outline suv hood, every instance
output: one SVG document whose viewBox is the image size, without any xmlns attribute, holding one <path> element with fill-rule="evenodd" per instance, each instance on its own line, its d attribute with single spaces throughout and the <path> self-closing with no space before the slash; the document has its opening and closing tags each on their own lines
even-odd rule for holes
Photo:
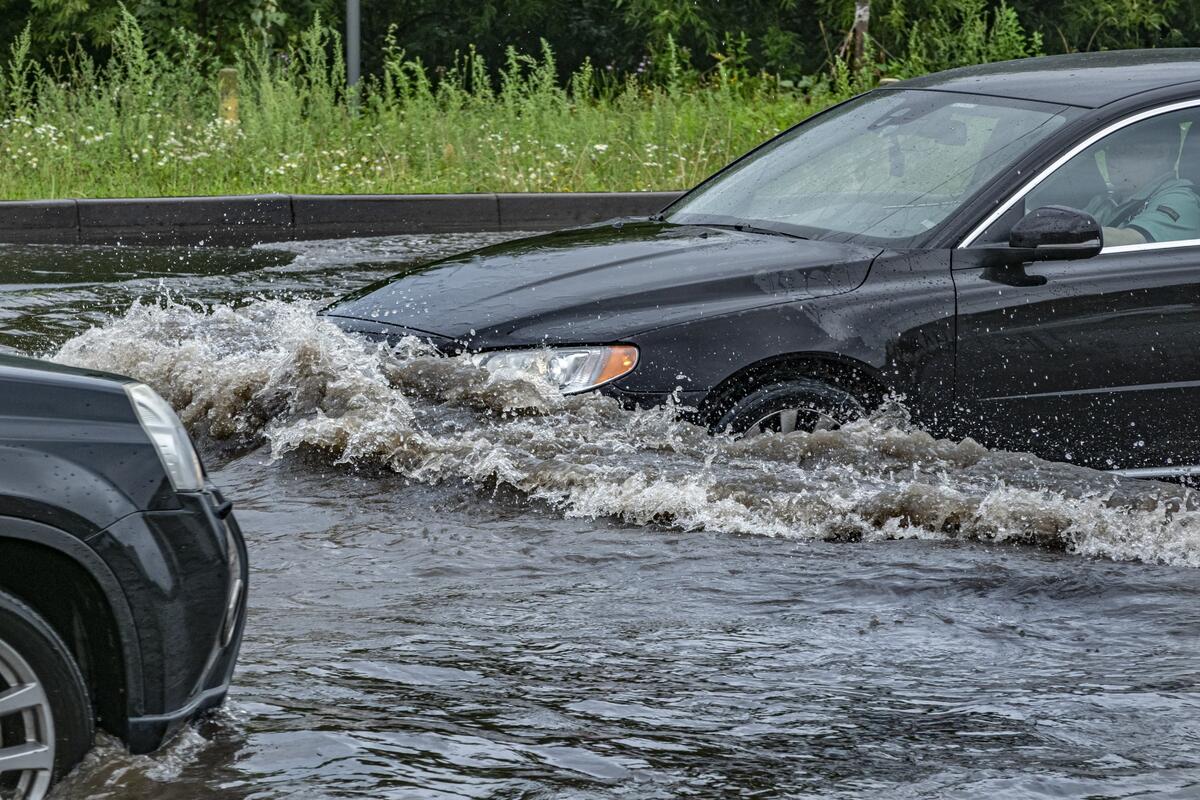
<svg viewBox="0 0 1200 800">
<path fill-rule="evenodd" d="M 447 345 L 472 349 L 562 343 L 605 343 L 675 323 L 777 303 L 846 292 L 860 286 L 878 249 L 700 226 L 681 226 L 655 222 L 605 224 L 510 242 L 408 269 L 335 302 L 324 311 L 344 328 L 379 335 L 407 332 Z"/>
<path fill-rule="evenodd" d="M 0 355 L 0 435 L 0 442 L 23 438 L 19 431 L 31 420 L 61 420 L 84 423 L 118 423 L 137 425 L 141 439 L 140 426 L 124 387 L 133 382 L 131 378 L 90 369 L 76 368 L 42 360 L 10 355 Z"/>
</svg>

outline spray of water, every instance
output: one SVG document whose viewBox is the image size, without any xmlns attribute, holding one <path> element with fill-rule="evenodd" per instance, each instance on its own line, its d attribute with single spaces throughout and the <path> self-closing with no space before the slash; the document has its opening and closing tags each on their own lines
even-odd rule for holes
<svg viewBox="0 0 1200 800">
<path fill-rule="evenodd" d="M 465 359 L 441 357 L 414 339 L 390 347 L 348 335 L 318 315 L 313 304 L 259 300 L 242 307 L 140 304 L 71 340 L 52 357 L 59 362 L 128 374 L 152 385 L 173 405 L 194 435 L 213 446 L 242 448 L 267 443 L 276 459 L 298 451 L 365 470 L 388 469 L 422 482 L 467 481 L 485 490 L 508 486 L 569 516 L 618 518 L 631 523 L 760 535 L 830 539 L 963 538 L 1064 548 L 1084 555 L 1200 566 L 1200 514 L 1194 494 L 1177 486 L 1131 481 L 1022 454 L 991 451 L 972 441 L 939 440 L 912 426 L 895 406 L 835 431 L 760 436 L 738 442 L 679 420 L 671 408 L 629 411 L 602 395 L 564 396 L 543 382 L 515 373 L 480 369 Z"/>
</svg>

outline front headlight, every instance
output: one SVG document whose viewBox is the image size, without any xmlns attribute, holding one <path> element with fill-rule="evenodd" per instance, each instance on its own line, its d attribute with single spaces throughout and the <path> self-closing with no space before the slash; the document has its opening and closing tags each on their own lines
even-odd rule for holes
<svg viewBox="0 0 1200 800">
<path fill-rule="evenodd" d="M 534 350 L 510 350 L 483 352 L 470 357 L 474 364 L 493 370 L 509 369 L 537 376 L 556 386 L 566 395 L 593 389 L 628 374 L 638 363 L 638 349 L 630 345 L 557 348 Z"/>
<path fill-rule="evenodd" d="M 188 436 L 170 405 L 148 386 L 141 384 L 128 384 L 125 388 L 140 423 L 155 446 L 172 485 L 177 492 L 193 492 L 202 490 L 204 482 L 202 469 L 199 460 Z"/>
</svg>

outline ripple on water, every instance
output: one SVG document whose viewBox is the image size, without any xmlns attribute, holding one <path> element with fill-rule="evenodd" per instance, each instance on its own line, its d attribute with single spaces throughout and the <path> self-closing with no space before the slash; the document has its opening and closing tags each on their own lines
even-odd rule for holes
<svg viewBox="0 0 1200 800">
<path fill-rule="evenodd" d="M 1196 495 L 1178 487 L 1134 481 L 925 435 L 894 408 L 838 431 L 736 441 L 707 435 L 662 410 L 626 413 L 601 398 L 564 398 L 542 385 L 433 356 L 411 341 L 392 351 L 354 339 L 318 319 L 312 301 L 372 280 L 399 261 L 461 247 L 471 240 L 437 237 L 294 245 L 297 256 L 227 250 L 220 268 L 181 251 L 106 251 L 112 274 L 72 287 L 37 274 L 17 275 L 0 295 L 0 342 L 27 350 L 55 345 L 57 359 L 134 374 L 167 395 L 207 451 L 216 479 L 236 500 L 253 565 L 250 622 L 230 705 L 157 755 L 131 757 L 106 738 L 62 791 L 65 797 L 757 797 L 888 798 L 1192 797 L 1200 795 Z M 166 290 L 181 304 L 134 300 Z"/>
</svg>

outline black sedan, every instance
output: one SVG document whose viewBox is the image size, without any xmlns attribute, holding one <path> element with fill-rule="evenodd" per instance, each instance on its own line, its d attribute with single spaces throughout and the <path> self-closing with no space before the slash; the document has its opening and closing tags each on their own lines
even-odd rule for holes
<svg viewBox="0 0 1200 800">
<path fill-rule="evenodd" d="M 1200 474 L 1200 431 L 1190 412 L 1200 406 L 1200 56 L 1200 50 L 1162 50 L 1049 57 L 954 70 L 878 89 L 814 116 L 736 161 L 649 220 L 610 223 L 517 241 L 413 268 L 341 300 L 326 312 L 344 328 L 385 340 L 413 334 L 484 364 L 536 371 L 569 393 L 600 389 L 631 404 L 655 405 L 674 395 L 706 426 L 743 435 L 841 424 L 893 395 L 901 397 L 921 424 L 937 435 L 976 437 L 986 444 L 1137 475 Z"/>
<path fill-rule="evenodd" d="M 121 738 L 134 754 L 156 749 L 192 718 L 224 700 L 240 645 L 244 621 L 247 572 L 244 544 L 229 503 L 209 481 L 188 437 L 168 404 L 146 385 L 118 376 L 0 355 L 0 798 L 38 799 L 89 750 L 96 725 Z"/>
</svg>

